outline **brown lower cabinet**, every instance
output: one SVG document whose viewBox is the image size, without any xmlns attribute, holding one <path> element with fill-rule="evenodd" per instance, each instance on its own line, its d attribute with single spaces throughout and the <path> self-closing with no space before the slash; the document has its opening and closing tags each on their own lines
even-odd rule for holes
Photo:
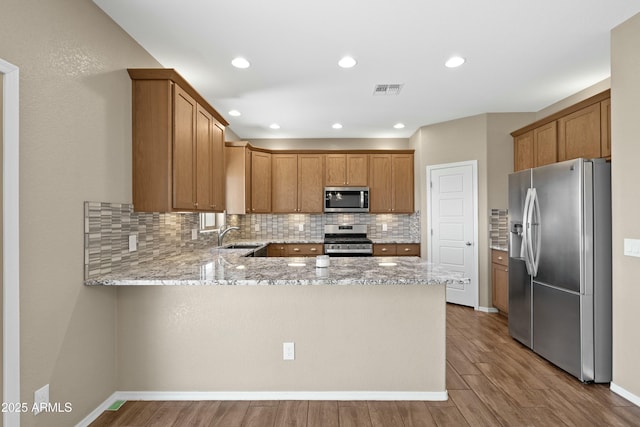
<svg viewBox="0 0 640 427">
<path fill-rule="evenodd" d="M 420 244 L 373 244 L 373 256 L 420 256 Z"/>
<path fill-rule="evenodd" d="M 323 244 L 283 244 L 273 243 L 268 245 L 267 250 L 267 257 L 311 257 L 323 254 Z"/>
<path fill-rule="evenodd" d="M 492 305 L 504 314 L 508 314 L 508 256 L 506 251 L 492 250 Z"/>
</svg>

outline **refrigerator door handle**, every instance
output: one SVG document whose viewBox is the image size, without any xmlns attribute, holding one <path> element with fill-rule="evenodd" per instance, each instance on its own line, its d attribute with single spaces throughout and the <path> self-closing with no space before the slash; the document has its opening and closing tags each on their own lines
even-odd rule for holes
<svg viewBox="0 0 640 427">
<path fill-rule="evenodd" d="M 530 276 L 532 274 L 533 268 L 529 254 L 529 249 L 528 251 L 530 236 L 530 229 L 529 214 L 531 198 L 531 188 L 527 188 L 527 193 L 525 199 L 522 224 L 523 223 L 522 241 L 521 244 L 520 257 L 524 259 L 527 272 Z"/>
<path fill-rule="evenodd" d="M 532 258 L 532 263 L 533 271 L 532 276 L 536 278 L 539 266 L 541 246 L 541 223 L 539 202 L 536 189 L 533 187 L 532 192 L 531 209 L 529 213 L 531 218 L 531 227 L 536 226 L 535 235 L 535 249 L 533 246 L 533 233 L 530 234 L 530 254 Z M 536 222 L 533 222 L 534 218 Z"/>
</svg>

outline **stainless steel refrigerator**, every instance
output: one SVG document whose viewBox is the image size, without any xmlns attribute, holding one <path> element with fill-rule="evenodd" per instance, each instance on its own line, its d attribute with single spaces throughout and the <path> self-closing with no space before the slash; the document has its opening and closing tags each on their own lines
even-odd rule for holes
<svg viewBox="0 0 640 427">
<path fill-rule="evenodd" d="M 511 336 L 554 364 L 585 382 L 611 382 L 611 184 L 610 164 L 600 160 L 576 159 L 514 173 L 509 176 L 509 304 L 508 323 Z"/>
</svg>

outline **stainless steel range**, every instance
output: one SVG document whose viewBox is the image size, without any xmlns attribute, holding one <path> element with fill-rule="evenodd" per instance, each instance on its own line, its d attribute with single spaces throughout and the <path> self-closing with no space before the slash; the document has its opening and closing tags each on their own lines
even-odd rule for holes
<svg viewBox="0 0 640 427">
<path fill-rule="evenodd" d="M 373 250 L 371 240 L 367 238 L 367 225 L 351 225 L 345 224 L 343 225 L 324 225 L 324 254 L 331 256 L 340 256 L 344 257 L 351 256 L 372 256 Z"/>
</svg>

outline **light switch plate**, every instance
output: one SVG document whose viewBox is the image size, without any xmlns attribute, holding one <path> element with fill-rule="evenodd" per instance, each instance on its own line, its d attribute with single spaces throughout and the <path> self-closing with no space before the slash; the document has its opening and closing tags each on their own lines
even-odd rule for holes
<svg viewBox="0 0 640 427">
<path fill-rule="evenodd" d="M 293 342 L 284 342 L 283 345 L 283 360 L 295 360 L 295 343 Z"/>
<path fill-rule="evenodd" d="M 192 229 L 192 233 L 191 236 L 192 240 L 197 240 L 198 238 L 198 229 Z"/>
<path fill-rule="evenodd" d="M 129 252 L 133 252 L 137 250 L 137 235 L 133 234 L 132 234 L 130 235 L 129 236 Z"/>
<path fill-rule="evenodd" d="M 298 226 L 298 230 L 300 231 L 304 231 L 304 223 L 299 223 Z"/>
<path fill-rule="evenodd" d="M 257 223 L 255 225 L 255 231 L 258 232 L 260 231 L 260 225 L 261 224 Z"/>
<path fill-rule="evenodd" d="M 386 223 L 383 223 L 382 226 L 382 231 L 386 231 L 384 232 L 388 231 L 388 227 Z"/>
<path fill-rule="evenodd" d="M 624 255 L 627 256 L 636 257 L 640 257 L 640 240 L 638 239 L 633 239 L 625 238 L 624 241 Z"/>
</svg>

